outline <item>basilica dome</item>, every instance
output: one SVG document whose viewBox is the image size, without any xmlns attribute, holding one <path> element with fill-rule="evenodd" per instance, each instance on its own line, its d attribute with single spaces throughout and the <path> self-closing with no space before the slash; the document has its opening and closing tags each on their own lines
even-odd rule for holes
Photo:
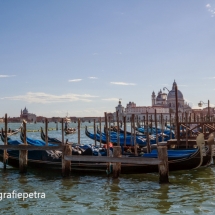
<svg viewBox="0 0 215 215">
<path fill-rule="evenodd" d="M 167 98 L 167 100 L 171 99 L 175 99 L 175 87 L 176 83 L 174 80 L 173 84 L 172 89 L 173 90 L 169 91 Z M 178 90 L 177 95 L 178 95 L 178 99 L 184 100 L 183 99 L 183 95 L 180 90 Z"/>
<path fill-rule="evenodd" d="M 24 110 L 23 109 L 23 114 L 28 114 L 28 109 L 27 111 L 26 106 Z"/>
</svg>

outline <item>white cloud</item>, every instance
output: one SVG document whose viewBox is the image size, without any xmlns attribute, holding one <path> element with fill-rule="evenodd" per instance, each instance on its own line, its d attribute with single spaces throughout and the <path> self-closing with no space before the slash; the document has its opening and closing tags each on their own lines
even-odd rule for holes
<svg viewBox="0 0 215 215">
<path fill-rule="evenodd" d="M 203 78 L 206 79 L 215 79 L 215 77 L 205 77 L 207 78 Z"/>
<path fill-rule="evenodd" d="M 70 80 L 67 81 L 71 82 L 78 82 L 83 80 L 81 79 L 74 79 Z"/>
<path fill-rule="evenodd" d="M 98 53 L 93 53 L 93 55 L 98 55 Z"/>
<path fill-rule="evenodd" d="M 125 85 L 123 86 L 128 85 L 133 85 L 133 86 L 137 84 L 133 83 L 129 83 L 121 82 L 110 82 L 111 84 L 118 85 Z"/>
<path fill-rule="evenodd" d="M 210 4 L 207 4 L 206 7 L 208 11 L 211 15 L 211 17 L 214 17 L 215 15 L 215 8 L 212 8 Z"/>
<path fill-rule="evenodd" d="M 0 98 L 0 99 L 5 100 L 12 100 L 16 101 L 19 100 L 24 101 L 30 103 L 43 103 L 43 104 L 47 103 L 51 103 L 68 102 L 81 101 L 88 102 L 93 101 L 89 98 L 94 98 L 99 96 L 95 96 L 87 94 L 80 95 L 78 94 L 72 94 L 56 95 L 48 94 L 41 92 L 32 93 L 34 92 L 29 92 L 24 95 L 20 95 L 16 96 L 6 97 Z"/>
<path fill-rule="evenodd" d="M 99 79 L 96 77 L 89 77 L 89 79 Z"/>
<path fill-rule="evenodd" d="M 16 75 L 0 75 L 0 78 L 5 78 L 14 77 Z"/>
<path fill-rule="evenodd" d="M 107 99 L 103 99 L 101 100 L 108 101 L 119 101 L 119 98 L 105 98 Z"/>
</svg>

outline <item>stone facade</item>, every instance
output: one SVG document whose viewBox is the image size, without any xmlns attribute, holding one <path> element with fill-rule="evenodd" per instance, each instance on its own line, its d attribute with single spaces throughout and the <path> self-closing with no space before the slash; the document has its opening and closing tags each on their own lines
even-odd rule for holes
<svg viewBox="0 0 215 215">
<path fill-rule="evenodd" d="M 167 94 L 161 90 L 158 93 L 156 97 L 156 95 L 154 91 L 153 91 L 151 96 L 152 102 L 152 106 L 137 106 L 135 102 L 130 102 L 126 105 L 126 109 L 122 106 L 121 101 L 119 101 L 118 106 L 115 107 L 116 111 L 116 112 L 113 113 L 113 117 L 115 121 L 116 119 L 116 113 L 118 110 L 119 116 L 119 120 L 123 122 L 123 116 L 126 116 L 127 121 L 130 121 L 132 114 L 135 114 L 141 122 L 146 116 L 147 111 L 150 117 L 151 116 L 154 120 L 154 114 L 156 109 L 158 116 L 162 113 L 163 114 L 163 118 L 168 119 L 169 119 L 171 112 L 172 116 L 173 116 L 176 110 L 175 89 L 176 82 L 174 81 L 172 86 L 172 90 L 168 90 L 168 94 Z M 179 89 L 178 91 L 178 110 L 179 116 L 186 112 L 188 113 L 192 113 L 192 109 L 184 100 L 183 95 Z"/>
<path fill-rule="evenodd" d="M 28 109 L 27 111 L 26 106 L 23 111 L 21 109 L 20 119 L 21 121 L 24 120 L 28 122 L 36 122 L 37 118 L 35 114 L 31 113 L 28 113 Z"/>
<path fill-rule="evenodd" d="M 169 91 L 167 88 L 168 92 L 168 94 L 167 94 L 161 90 L 158 92 L 157 97 L 154 92 L 153 90 L 152 94 L 152 107 L 161 106 L 169 108 L 171 114 L 176 112 L 176 107 L 175 90 L 176 83 L 174 80 L 172 87 L 173 88 Z M 192 108 L 184 100 L 182 92 L 179 89 L 177 93 L 178 97 L 178 112 L 180 116 L 183 113 L 187 112 L 188 114 L 192 112 Z"/>
</svg>

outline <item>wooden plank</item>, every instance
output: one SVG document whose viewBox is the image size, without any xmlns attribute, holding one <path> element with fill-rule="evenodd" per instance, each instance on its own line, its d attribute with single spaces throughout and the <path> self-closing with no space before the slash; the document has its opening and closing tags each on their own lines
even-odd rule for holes
<svg viewBox="0 0 215 215">
<path fill-rule="evenodd" d="M 201 123 L 202 123 L 205 124 L 203 123 L 207 124 L 211 124 L 211 125 L 215 123 L 215 121 L 211 122 L 213 121 L 207 122 L 209 121 L 201 121 Z M 200 124 L 200 123 L 197 119 L 197 121 L 189 122 L 186 123 L 188 124 Z M 182 122 L 177 123 L 180 125 L 184 123 Z"/>
<path fill-rule="evenodd" d="M 19 145 L 0 145 L 0 149 L 4 150 L 8 149 L 13 150 L 63 150 L 64 148 L 64 146 L 37 146 L 27 145 L 21 144 Z"/>
<path fill-rule="evenodd" d="M 191 131 L 199 127 L 201 125 L 199 124 L 191 129 L 192 128 L 190 128 L 183 124 L 180 125 L 183 126 L 183 127 L 189 129 L 187 130 Z M 199 133 L 201 132 L 196 132 Z M 188 122 L 187 124 L 189 124 Z"/>
<path fill-rule="evenodd" d="M 215 130 L 215 127 L 212 126 L 208 124 L 206 124 L 204 125 L 212 130 Z"/>
<path fill-rule="evenodd" d="M 74 155 L 70 156 L 64 156 L 64 159 L 67 160 L 73 161 L 88 162 L 102 162 L 106 163 L 111 162 L 117 163 L 116 162 L 122 163 L 135 164 L 156 165 L 162 164 L 162 160 L 161 162 L 158 158 L 153 158 L 135 157 L 116 157 L 98 156 L 93 156 Z"/>
</svg>

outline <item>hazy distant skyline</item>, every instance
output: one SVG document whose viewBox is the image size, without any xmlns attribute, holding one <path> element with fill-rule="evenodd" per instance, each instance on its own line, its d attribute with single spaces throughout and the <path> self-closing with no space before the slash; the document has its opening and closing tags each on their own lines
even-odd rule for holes
<svg viewBox="0 0 215 215">
<path fill-rule="evenodd" d="M 10 117 L 19 116 L 21 109 L 27 108 L 29 112 L 48 117 L 57 116 L 64 117 L 68 111 L 69 116 L 103 116 L 105 111 L 113 113 L 121 97 L 124 108 L 129 101 L 133 101 L 139 106 L 151 106 L 151 96 L 153 89 L 156 93 L 165 86 L 170 89 L 175 78 L 179 89 L 183 94 L 186 101 L 196 108 L 200 100 L 206 102 L 210 99 L 211 104 L 215 104 L 214 92 L 215 88 L 215 1 L 197 1 L 193 0 L 187 1 L 155 0 L 151 1 L 141 0 L 131 1 L 127 0 L 109 1 L 94 0 L 88 1 L 60 1 L 54 0 L 40 1 L 18 1 L 0 1 L 0 117 L 7 113 Z"/>
</svg>

